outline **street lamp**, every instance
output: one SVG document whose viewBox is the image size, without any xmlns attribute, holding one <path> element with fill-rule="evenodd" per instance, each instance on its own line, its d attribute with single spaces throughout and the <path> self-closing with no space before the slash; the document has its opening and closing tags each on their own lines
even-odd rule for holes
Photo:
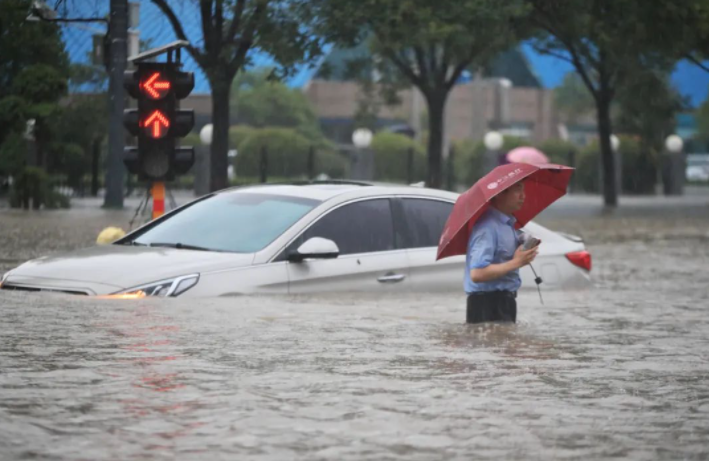
<svg viewBox="0 0 709 461">
<path fill-rule="evenodd" d="M 213 136 L 213 124 L 207 124 L 200 130 L 199 135 L 200 141 L 204 147 L 197 149 L 197 154 L 195 159 L 194 174 L 194 191 L 196 196 L 201 196 L 207 194 L 209 191 L 210 175 L 210 151 L 209 146 L 211 145 Z"/>
<path fill-rule="evenodd" d="M 668 152 L 674 154 L 678 154 L 682 152 L 683 146 L 683 142 L 682 138 L 675 134 L 672 134 L 667 137 L 665 141 L 665 146 Z"/>
<path fill-rule="evenodd" d="M 484 140 L 485 147 L 489 150 L 493 151 L 497 151 L 501 149 L 503 145 L 504 138 L 499 132 L 495 131 L 491 131 L 485 135 Z"/>
<path fill-rule="evenodd" d="M 355 146 L 360 149 L 364 149 L 368 148 L 371 144 L 373 136 L 372 131 L 366 128 L 359 128 L 354 131 L 352 135 L 352 141 Z"/>
<path fill-rule="evenodd" d="M 622 158 L 620 151 L 621 142 L 619 137 L 615 134 L 611 134 L 610 137 L 612 163 L 615 174 L 616 193 L 620 195 L 622 191 Z M 599 155 L 599 169 L 600 173 L 599 178 L 599 189 L 603 192 L 605 183 L 604 176 L 604 171 L 602 155 Z"/>
<path fill-rule="evenodd" d="M 211 145 L 213 133 L 213 125 L 211 124 L 206 124 L 201 130 L 199 134 L 200 140 L 202 144 L 207 146 Z"/>
<path fill-rule="evenodd" d="M 350 175 L 352 179 L 368 180 L 372 180 L 374 175 L 374 165 L 373 156 L 369 148 L 371 144 L 373 137 L 372 131 L 366 128 L 357 128 L 352 135 L 352 142 L 356 148 L 356 151 L 352 153 L 351 160 L 351 166 Z"/>
<path fill-rule="evenodd" d="M 683 153 L 684 144 L 682 138 L 675 134 L 670 134 L 665 140 L 665 146 L 666 152 L 663 156 L 662 166 L 662 170 L 661 174 L 663 183 L 663 191 L 665 195 L 682 195 L 686 172 L 685 159 Z"/>
<path fill-rule="evenodd" d="M 612 151 L 617 153 L 620 147 L 620 139 L 615 134 L 611 134 L 610 139 Z"/>
<path fill-rule="evenodd" d="M 498 155 L 503 146 L 504 139 L 503 135 L 496 131 L 492 131 L 485 134 L 483 142 L 486 148 L 483 160 L 483 173 L 486 174 L 493 170 L 498 164 Z"/>
</svg>

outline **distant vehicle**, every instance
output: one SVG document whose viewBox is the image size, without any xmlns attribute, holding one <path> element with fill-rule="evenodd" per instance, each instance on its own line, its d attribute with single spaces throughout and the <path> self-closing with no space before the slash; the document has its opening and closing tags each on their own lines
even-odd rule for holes
<svg viewBox="0 0 709 461">
<path fill-rule="evenodd" d="M 690 154 L 687 156 L 686 179 L 689 181 L 709 181 L 709 154 Z"/>
<path fill-rule="evenodd" d="M 197 199 L 140 228 L 114 243 L 32 260 L 5 274 L 2 290 L 53 291 L 89 295 L 110 295 L 114 297 L 164 296 L 203 297 L 255 293 L 307 293 L 361 291 L 373 292 L 462 291 L 464 272 L 464 255 L 435 262 L 438 239 L 458 195 L 451 192 L 415 187 L 339 182 L 324 182 L 287 185 L 267 185 L 223 190 Z M 581 239 L 552 231 L 530 222 L 524 229 L 542 240 L 539 256 L 534 264 L 546 287 L 576 287 L 590 285 L 591 259 Z M 535 287 L 531 270 L 526 267 L 520 271 L 525 287 Z"/>
</svg>

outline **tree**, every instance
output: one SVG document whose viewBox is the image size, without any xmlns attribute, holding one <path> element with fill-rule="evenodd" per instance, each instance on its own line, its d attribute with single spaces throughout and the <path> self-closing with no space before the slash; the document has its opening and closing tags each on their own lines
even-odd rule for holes
<svg viewBox="0 0 709 461">
<path fill-rule="evenodd" d="M 0 4 L 0 69 L 0 146 L 10 134 L 24 131 L 25 120 L 32 118 L 37 119 L 37 127 L 40 133 L 43 129 L 43 119 L 52 113 L 58 106 L 59 99 L 65 94 L 68 75 L 68 61 L 57 25 L 43 22 L 29 22 L 25 21 L 33 3 L 29 0 L 2 0 Z"/>
<path fill-rule="evenodd" d="M 708 99 L 698 107 L 696 112 L 697 128 L 697 136 L 699 140 L 705 143 L 709 142 L 709 99 Z"/>
<path fill-rule="evenodd" d="M 292 128 L 305 137 L 312 143 L 320 145 L 326 142 L 320 128 L 318 119 L 307 97 L 298 89 L 290 88 L 282 82 L 268 78 L 271 72 L 268 68 L 256 71 L 243 72 L 236 77 L 232 86 L 231 103 L 231 109 L 239 123 L 259 128 L 272 127 Z"/>
<path fill-rule="evenodd" d="M 612 133 L 611 108 L 619 86 L 628 84 L 631 79 L 638 75 L 638 70 L 668 71 L 677 59 L 677 49 L 667 44 L 676 33 L 684 28 L 685 10 L 663 0 L 647 0 L 640 2 L 636 0 L 526 0 L 532 9 L 531 23 L 540 29 L 540 33 L 533 41 L 536 50 L 564 60 L 572 64 L 591 94 L 595 103 L 603 173 L 603 192 L 605 206 L 617 207 L 618 193 L 610 137 Z"/>
<path fill-rule="evenodd" d="M 593 98 L 587 87 L 577 73 L 573 72 L 569 72 L 564 78 L 561 85 L 554 89 L 554 98 L 555 106 L 568 122 L 576 123 L 580 118 L 593 113 L 595 106 Z"/>
<path fill-rule="evenodd" d="M 677 113 L 688 108 L 689 103 L 671 84 L 668 73 L 643 72 L 630 80 L 628 84 L 621 86 L 618 91 L 614 120 L 621 133 L 636 135 L 640 138 L 639 149 L 647 151 L 652 148 L 658 151 L 662 150 L 665 138 L 674 132 L 676 123 L 675 117 Z"/>
<path fill-rule="evenodd" d="M 440 187 L 442 182 L 442 154 L 444 135 L 444 110 L 448 95 L 464 70 L 474 65 L 481 65 L 497 52 L 507 49 L 516 37 L 509 22 L 525 14 L 520 1 L 470 0 L 442 3 L 429 0 L 312 0 L 310 5 L 312 17 L 319 27 L 319 31 L 327 40 L 346 46 L 353 46 L 371 36 L 371 50 L 378 59 L 376 63 L 381 75 L 387 75 L 391 69 L 421 92 L 427 104 L 429 127 L 427 184 L 431 187 Z"/>
<path fill-rule="evenodd" d="M 298 14 L 305 0 L 198 0 L 202 29 L 201 46 L 191 42 L 187 50 L 206 74 L 212 90 L 212 110 L 213 138 L 211 146 L 211 157 L 210 190 L 217 190 L 227 187 L 229 109 L 231 85 L 236 73 L 249 63 L 248 52 L 254 48 L 271 54 L 280 65 L 279 76 L 284 76 L 291 70 L 293 65 L 320 53 L 320 41 L 310 33 Z M 166 16 L 179 39 L 189 41 L 180 21 L 167 0 L 152 0 Z"/>
</svg>

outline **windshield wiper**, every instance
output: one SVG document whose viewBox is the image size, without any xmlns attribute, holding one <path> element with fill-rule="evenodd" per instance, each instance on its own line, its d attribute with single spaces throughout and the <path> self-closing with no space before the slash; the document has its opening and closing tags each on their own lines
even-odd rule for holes
<svg viewBox="0 0 709 461">
<path fill-rule="evenodd" d="M 117 244 L 132 246 L 147 246 L 147 244 L 142 243 L 138 242 L 135 240 L 130 240 Z"/>
<path fill-rule="evenodd" d="M 212 249 L 199 246 L 191 245 L 187 244 L 183 244 L 179 242 L 175 243 L 165 242 L 154 242 L 147 245 L 153 247 L 167 247 L 171 248 L 192 250 L 205 251 L 217 251 Z"/>
</svg>

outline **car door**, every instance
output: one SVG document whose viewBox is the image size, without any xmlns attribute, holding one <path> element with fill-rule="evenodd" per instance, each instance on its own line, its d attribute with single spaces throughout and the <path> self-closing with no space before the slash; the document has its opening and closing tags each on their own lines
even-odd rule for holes
<svg viewBox="0 0 709 461">
<path fill-rule="evenodd" d="M 453 207 L 453 202 L 430 198 L 416 197 L 401 197 L 395 200 L 395 214 L 398 223 L 404 223 L 402 232 L 410 267 L 409 277 L 411 285 L 421 291 L 449 291 L 462 290 L 465 261 L 465 256 L 458 256 L 436 261 L 437 248 L 441 233 Z"/>
<path fill-rule="evenodd" d="M 386 198 L 376 198 L 347 203 L 329 211 L 319 218 L 288 246 L 279 259 L 285 260 L 290 251 L 295 251 L 303 243 L 313 237 L 321 237 L 334 241 L 339 247 L 339 255 L 336 259 L 308 260 L 298 263 L 288 261 L 289 293 L 301 293 L 347 291 L 402 291 L 409 285 L 408 276 L 408 263 L 406 251 L 399 244 L 395 235 L 390 200 Z"/>
</svg>

